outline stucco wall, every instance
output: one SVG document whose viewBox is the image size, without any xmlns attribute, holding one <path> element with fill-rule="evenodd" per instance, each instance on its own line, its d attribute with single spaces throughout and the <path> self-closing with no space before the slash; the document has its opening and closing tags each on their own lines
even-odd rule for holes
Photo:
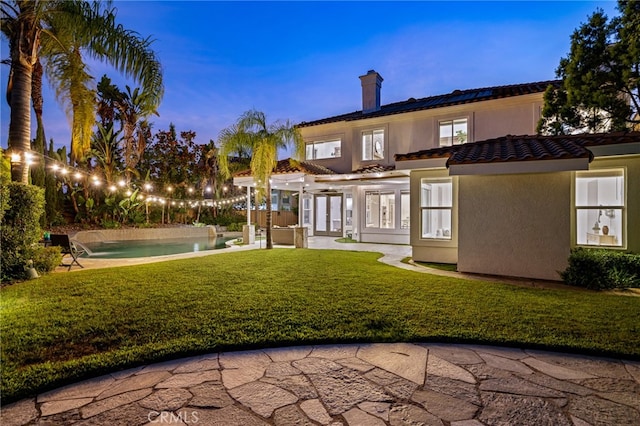
<svg viewBox="0 0 640 426">
<path fill-rule="evenodd" d="M 341 158 L 313 160 L 317 164 L 322 165 L 340 173 L 347 173 L 373 163 L 387 165 L 395 164 L 394 155 L 439 147 L 439 121 L 464 117 L 468 118 L 469 141 L 476 141 L 503 136 L 509 134 L 535 134 L 535 129 L 540 116 L 543 93 L 537 93 L 522 96 L 484 101 L 433 109 L 384 116 L 346 122 L 330 123 L 300 128 L 305 142 L 320 141 L 335 138 L 342 138 Z M 385 129 L 385 160 L 362 161 L 361 135 L 364 130 Z"/>
<path fill-rule="evenodd" d="M 459 177 L 459 211 L 458 270 L 464 272 L 554 280 L 561 280 L 558 272 L 566 268 L 571 245 L 571 229 L 572 203 L 571 191 L 573 174 L 568 172 L 513 175 L 463 176 Z"/>
</svg>

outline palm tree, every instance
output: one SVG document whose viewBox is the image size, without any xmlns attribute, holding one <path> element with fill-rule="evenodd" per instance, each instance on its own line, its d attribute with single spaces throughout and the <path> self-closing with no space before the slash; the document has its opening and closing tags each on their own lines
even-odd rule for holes
<svg viewBox="0 0 640 426">
<path fill-rule="evenodd" d="M 230 175 L 229 155 L 234 152 L 245 152 L 249 149 L 252 153 L 250 166 L 254 179 L 257 183 L 256 189 L 259 194 L 263 192 L 266 199 L 266 249 L 272 249 L 271 228 L 272 219 L 271 202 L 271 187 L 270 178 L 278 162 L 278 149 L 283 149 L 292 146 L 294 150 L 294 158 L 302 158 L 304 151 L 304 144 L 300 131 L 288 121 L 284 122 L 276 121 L 268 126 L 265 113 L 255 110 L 251 110 L 244 113 L 238 120 L 236 124 L 221 131 L 219 138 L 220 147 L 219 163 L 222 174 L 228 179 Z"/>
<path fill-rule="evenodd" d="M 8 99 L 11 109 L 9 132 L 9 145 L 11 149 L 22 153 L 30 150 L 30 104 L 34 65 L 42 59 L 46 76 L 56 89 L 57 97 L 66 105 L 68 114 L 72 116 L 72 150 L 74 158 L 81 159 L 90 148 L 90 136 L 95 117 L 95 91 L 90 87 L 93 79 L 87 72 L 83 59 L 83 55 L 107 62 L 123 74 L 140 82 L 145 92 L 149 94 L 145 99 L 151 109 L 157 107 L 163 95 L 162 74 L 159 62 L 150 47 L 152 40 L 141 38 L 138 33 L 126 29 L 115 23 L 115 11 L 110 2 L 49 0 L 4 0 L 0 2 L 1 10 L 0 18 L 2 33 L 9 41 L 11 67 L 9 86 L 11 90 Z M 23 163 L 12 179 L 28 183 L 28 167 Z"/>
</svg>

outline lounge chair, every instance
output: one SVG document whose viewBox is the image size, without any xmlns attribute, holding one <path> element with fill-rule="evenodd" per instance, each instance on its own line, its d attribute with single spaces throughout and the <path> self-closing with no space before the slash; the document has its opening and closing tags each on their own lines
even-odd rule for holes
<svg viewBox="0 0 640 426">
<path fill-rule="evenodd" d="M 69 271 L 74 264 L 84 268 L 79 262 L 78 259 L 86 251 L 82 249 L 78 249 L 76 245 L 70 240 L 68 234 L 51 234 L 50 237 L 51 245 L 61 247 L 61 252 L 63 256 L 63 260 L 60 266 L 67 266 Z M 64 257 L 68 255 L 72 258 L 70 263 L 64 263 Z"/>
</svg>

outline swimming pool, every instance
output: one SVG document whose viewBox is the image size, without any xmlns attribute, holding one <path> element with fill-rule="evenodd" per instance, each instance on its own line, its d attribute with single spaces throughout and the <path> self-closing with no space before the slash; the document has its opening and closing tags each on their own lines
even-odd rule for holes
<svg viewBox="0 0 640 426">
<path fill-rule="evenodd" d="M 174 238 L 139 240 L 117 241 L 84 242 L 80 245 L 87 250 L 81 257 L 85 258 L 95 258 L 112 259 L 125 258 L 148 257 L 222 249 L 226 247 L 225 243 L 237 237 L 231 237 L 217 236 L 214 240 L 206 237 Z"/>
</svg>

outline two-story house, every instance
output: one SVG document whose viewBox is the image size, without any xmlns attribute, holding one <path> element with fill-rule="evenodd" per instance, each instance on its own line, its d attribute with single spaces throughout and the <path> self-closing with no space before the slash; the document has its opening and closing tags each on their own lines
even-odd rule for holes
<svg viewBox="0 0 640 426">
<path fill-rule="evenodd" d="M 432 148 L 447 147 L 512 134 L 534 134 L 540 115 L 544 92 L 548 85 L 557 83 L 552 81 L 464 90 L 456 90 L 448 94 L 433 96 L 381 105 L 381 89 L 383 78 L 374 70 L 360 77 L 362 90 L 362 110 L 299 124 L 306 146 L 306 161 L 331 170 L 335 174 L 314 176 L 303 194 L 301 211 L 307 210 L 303 225 L 309 227 L 310 235 L 349 235 L 361 242 L 398 243 L 409 244 L 411 228 L 409 170 L 396 168 L 395 155 Z M 432 228 L 433 236 L 448 236 L 451 231 L 451 223 L 441 222 Z M 434 197 L 446 197 L 446 194 L 434 194 Z"/>
<path fill-rule="evenodd" d="M 620 250 L 640 251 L 640 158 L 640 132 L 549 137 L 535 135 L 546 88 L 560 82 L 550 81 L 455 91 L 447 94 L 381 105 L 382 77 L 373 70 L 360 77 L 362 88 L 362 110 L 299 124 L 306 146 L 306 158 L 294 166 L 287 160 L 280 161 L 272 179 L 272 188 L 298 191 L 299 225 L 306 227 L 310 235 L 349 236 L 360 242 L 411 244 L 414 261 L 457 263 L 458 271 L 483 274 L 558 280 L 560 271 L 565 269 L 571 247 L 597 246 Z M 249 173 L 235 179 L 236 185 L 249 186 L 254 184 Z"/>
</svg>

